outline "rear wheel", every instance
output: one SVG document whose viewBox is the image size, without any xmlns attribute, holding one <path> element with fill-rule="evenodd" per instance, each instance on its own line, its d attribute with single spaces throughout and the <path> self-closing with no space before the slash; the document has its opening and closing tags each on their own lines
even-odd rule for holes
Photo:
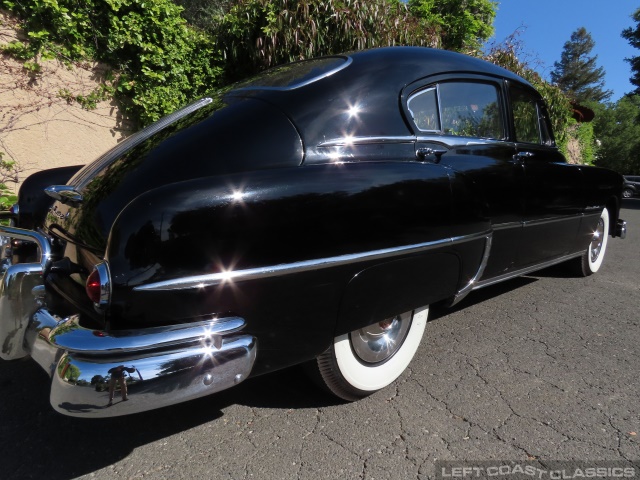
<svg viewBox="0 0 640 480">
<path fill-rule="evenodd" d="M 622 192 L 623 199 L 624 198 L 631 198 L 633 195 L 633 191 L 630 189 L 624 189 Z"/>
<path fill-rule="evenodd" d="M 606 207 L 602 212 L 590 243 L 583 255 L 576 260 L 577 269 L 579 274 L 583 276 L 588 276 L 597 272 L 601 267 L 605 254 L 608 242 L 609 226 L 609 214 Z"/>
<path fill-rule="evenodd" d="M 336 337 L 331 347 L 317 358 L 316 372 L 321 384 L 333 394 L 345 400 L 354 401 L 371 394 L 387 386 L 397 379 L 407 367 L 414 356 L 422 338 L 428 317 L 428 306 L 403 313 L 349 333 Z"/>
</svg>

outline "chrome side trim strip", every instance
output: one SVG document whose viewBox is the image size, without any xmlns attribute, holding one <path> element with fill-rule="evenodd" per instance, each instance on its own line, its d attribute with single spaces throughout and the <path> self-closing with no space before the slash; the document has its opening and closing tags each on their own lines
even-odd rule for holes
<svg viewBox="0 0 640 480">
<path fill-rule="evenodd" d="M 517 277 L 567 261 L 580 256 L 584 252 L 578 252 L 537 264 L 515 271 L 481 281 L 475 284 L 472 290 L 475 290 Z"/>
<path fill-rule="evenodd" d="M 211 274 L 192 276 L 136 286 L 133 291 L 154 291 L 196 289 L 222 284 L 231 281 L 235 282 L 265 278 L 276 276 L 346 265 L 362 261 L 377 260 L 418 253 L 445 246 L 476 240 L 491 235 L 489 231 L 485 232 L 417 244 L 325 258 L 233 271 L 222 272 Z"/>
<path fill-rule="evenodd" d="M 458 292 L 454 297 L 451 303 L 451 306 L 455 305 L 461 301 L 473 290 L 476 283 L 482 276 L 485 269 L 487 265 L 490 254 L 492 242 L 492 235 L 487 235 L 485 241 L 485 247 L 482 260 L 476 273 L 472 279 L 461 289 Z"/>
<path fill-rule="evenodd" d="M 333 147 L 357 145 L 403 143 L 414 143 L 417 139 L 412 136 L 364 136 L 362 137 L 343 137 L 324 141 L 318 144 L 317 147 Z"/>
</svg>

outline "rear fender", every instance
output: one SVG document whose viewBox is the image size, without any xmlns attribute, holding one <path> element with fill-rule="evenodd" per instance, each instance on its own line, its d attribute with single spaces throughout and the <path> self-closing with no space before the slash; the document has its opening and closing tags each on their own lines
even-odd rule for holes
<svg viewBox="0 0 640 480">
<path fill-rule="evenodd" d="M 298 282 L 299 297 L 310 296 L 329 289 L 334 293 L 326 307 L 325 322 L 330 322 L 332 332 L 337 318 L 340 294 L 355 274 L 381 262 L 376 260 L 378 253 L 397 247 L 441 240 L 448 235 L 451 216 L 451 191 L 447 172 L 443 167 L 412 162 L 371 162 L 276 169 L 235 175 L 212 177 L 172 184 L 147 192 L 133 200 L 118 216 L 110 232 L 107 253 L 112 275 L 114 308 L 121 308 L 120 313 L 144 323 L 158 321 L 169 323 L 172 316 L 184 314 L 184 305 L 173 302 L 154 313 L 154 306 L 137 307 L 131 296 L 143 288 L 145 295 L 162 294 L 163 282 L 188 282 L 193 277 L 251 272 L 239 285 L 245 292 L 250 290 L 253 298 L 279 279 L 304 277 L 306 287 Z M 250 307 L 221 293 L 215 305 L 209 304 L 206 312 L 190 311 L 191 314 L 212 314 L 211 308 L 235 312 L 252 322 L 242 310 Z M 223 285 L 198 282 L 188 287 L 195 292 L 194 285 L 220 293 Z M 282 291 L 269 300 L 275 305 L 291 293 Z M 255 270 L 268 272 L 269 281 L 256 278 Z M 309 261 L 317 262 L 313 268 L 302 271 L 298 267 Z M 282 265 L 294 265 L 294 269 L 281 272 Z M 403 257 L 394 254 L 388 261 Z"/>
<path fill-rule="evenodd" d="M 20 189 L 18 197 L 19 215 L 17 227 L 28 229 L 33 229 L 43 224 L 48 210 L 54 200 L 43 192 L 45 188 L 52 185 L 64 185 L 78 171 L 83 167 L 82 165 L 50 169 L 38 172 L 31 175 L 25 180 Z"/>
</svg>

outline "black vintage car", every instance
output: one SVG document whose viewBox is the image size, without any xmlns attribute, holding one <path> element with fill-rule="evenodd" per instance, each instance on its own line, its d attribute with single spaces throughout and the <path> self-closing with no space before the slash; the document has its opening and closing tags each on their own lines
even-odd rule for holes
<svg viewBox="0 0 640 480">
<path fill-rule="evenodd" d="M 430 303 L 457 303 L 471 291 L 560 262 L 568 262 L 583 276 L 599 271 L 610 235 L 624 237 L 627 228 L 619 216 L 623 177 L 608 170 L 567 164 L 555 144 L 544 101 L 526 81 L 503 69 L 471 57 L 434 49 L 395 47 L 322 58 L 281 66 L 192 104 L 137 133 L 86 167 L 43 171 L 26 180 L 11 215 L 15 226 L 1 228 L 9 256 L 0 294 L 0 344 L 2 358 L 9 360 L 30 355 L 52 376 L 51 403 L 62 414 L 89 417 L 121 415 L 161 407 L 220 391 L 252 377 L 303 362 L 328 389 L 345 400 L 355 400 L 391 384 L 409 364 L 423 336 Z"/>
</svg>

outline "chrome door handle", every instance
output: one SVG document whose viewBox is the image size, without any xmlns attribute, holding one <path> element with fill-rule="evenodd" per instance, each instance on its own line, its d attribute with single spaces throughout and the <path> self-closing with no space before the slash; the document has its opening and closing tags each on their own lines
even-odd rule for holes
<svg viewBox="0 0 640 480">
<path fill-rule="evenodd" d="M 533 152 L 527 151 L 520 151 L 513 155 L 513 159 L 514 163 L 520 163 L 524 162 L 525 159 L 533 157 L 535 155 Z"/>
<path fill-rule="evenodd" d="M 416 157 L 421 161 L 426 161 L 426 158 L 430 156 L 434 156 L 436 160 L 432 163 L 439 163 L 443 154 L 447 153 L 447 150 L 442 150 L 430 148 L 418 148 L 416 151 Z"/>
</svg>

